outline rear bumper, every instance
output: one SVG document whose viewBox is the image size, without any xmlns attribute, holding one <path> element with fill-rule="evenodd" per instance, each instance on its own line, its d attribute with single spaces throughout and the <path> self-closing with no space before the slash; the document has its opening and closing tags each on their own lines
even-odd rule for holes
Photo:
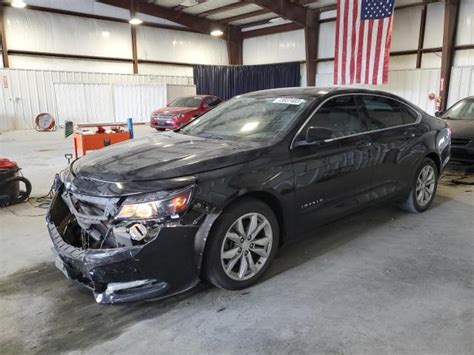
<svg viewBox="0 0 474 355">
<path fill-rule="evenodd" d="M 56 266 L 70 279 L 78 282 L 92 291 L 98 303 L 118 303 L 153 298 L 161 298 L 185 291 L 193 287 L 199 283 L 199 271 L 196 263 L 194 243 L 198 226 L 185 226 L 165 227 L 161 229 L 157 237 L 144 245 L 111 249 L 97 249 L 83 250 L 70 245 L 65 242 L 48 215 L 47 224 L 56 257 Z"/>
</svg>

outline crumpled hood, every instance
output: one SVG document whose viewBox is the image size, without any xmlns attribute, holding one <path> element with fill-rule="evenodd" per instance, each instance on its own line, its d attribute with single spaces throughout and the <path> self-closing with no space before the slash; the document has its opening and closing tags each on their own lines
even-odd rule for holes
<svg viewBox="0 0 474 355">
<path fill-rule="evenodd" d="M 110 146 L 83 156 L 72 164 L 72 172 L 76 177 L 103 181 L 117 182 L 155 180 L 162 179 L 169 179 L 186 176 L 237 164 L 256 159 L 262 149 L 262 145 L 255 143 L 200 138 L 172 132 L 168 132 L 131 140 Z"/>
<path fill-rule="evenodd" d="M 164 107 L 166 108 L 161 108 L 154 111 L 155 114 L 178 114 L 191 112 L 196 110 L 198 108 L 186 107 Z"/>
<path fill-rule="evenodd" d="M 452 137 L 455 138 L 474 139 L 474 120 L 458 120 L 450 119 L 445 121 L 451 129 L 452 133 Z"/>
</svg>

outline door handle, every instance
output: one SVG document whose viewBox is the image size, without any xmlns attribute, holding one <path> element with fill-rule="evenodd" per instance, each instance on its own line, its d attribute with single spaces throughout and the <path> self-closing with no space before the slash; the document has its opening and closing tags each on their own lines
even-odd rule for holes
<svg viewBox="0 0 474 355">
<path fill-rule="evenodd" d="M 415 137 L 416 135 L 414 131 L 406 131 L 404 132 L 404 136 L 406 139 L 410 139 Z"/>
</svg>

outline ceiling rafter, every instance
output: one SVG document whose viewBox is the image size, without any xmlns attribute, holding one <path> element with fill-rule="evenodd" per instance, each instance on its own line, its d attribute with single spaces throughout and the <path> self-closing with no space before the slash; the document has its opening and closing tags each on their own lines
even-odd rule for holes
<svg viewBox="0 0 474 355">
<path fill-rule="evenodd" d="M 202 12 L 197 14 L 200 17 L 205 17 L 236 9 L 245 6 L 249 5 L 248 4 L 240 2 L 236 2 L 238 3 L 234 3 L 227 5 Z"/>
<path fill-rule="evenodd" d="M 220 23 L 225 24 L 232 22 L 241 20 L 249 18 L 267 14 L 271 13 L 272 12 L 266 9 L 262 9 L 260 10 L 254 11 L 234 16 L 225 18 L 219 20 Z"/>
<path fill-rule="evenodd" d="M 208 34 L 217 27 L 219 27 L 217 21 L 212 21 L 182 12 L 183 11 L 176 11 L 171 8 L 164 7 L 144 0 L 135 0 L 135 9 L 137 12 L 161 18 L 166 19 L 203 33 Z M 98 2 L 130 10 L 131 6 L 131 0 L 98 0 Z M 223 28 L 224 32 L 227 29 Z"/>
<path fill-rule="evenodd" d="M 307 11 L 308 9 L 303 6 L 297 4 L 286 0 L 242 0 L 242 2 L 248 3 L 252 3 L 270 11 L 275 13 L 284 18 L 292 21 L 301 25 L 306 26 L 307 22 Z"/>
</svg>

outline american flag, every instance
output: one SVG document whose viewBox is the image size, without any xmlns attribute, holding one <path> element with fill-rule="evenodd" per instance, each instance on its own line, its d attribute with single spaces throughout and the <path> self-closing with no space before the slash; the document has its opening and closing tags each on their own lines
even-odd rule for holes
<svg viewBox="0 0 474 355">
<path fill-rule="evenodd" d="M 388 79 L 388 70 L 394 7 L 395 0 L 337 0 L 336 40 L 334 70 L 334 84 L 351 84 L 355 83 L 376 84 L 386 83 Z"/>
</svg>

